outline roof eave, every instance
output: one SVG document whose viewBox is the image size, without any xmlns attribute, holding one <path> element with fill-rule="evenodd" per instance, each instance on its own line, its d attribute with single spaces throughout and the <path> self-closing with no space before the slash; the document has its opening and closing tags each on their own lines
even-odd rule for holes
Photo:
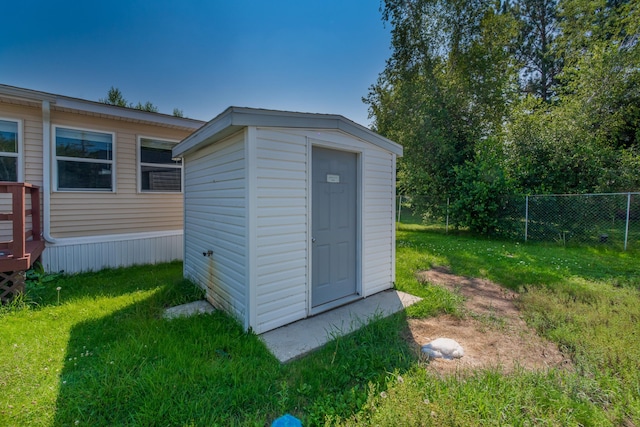
<svg viewBox="0 0 640 427">
<path fill-rule="evenodd" d="M 124 120 L 149 123 L 194 130 L 200 128 L 205 122 L 198 120 L 178 117 L 129 108 L 110 105 L 98 102 L 69 97 L 6 85 L 0 84 L 0 95 L 15 99 L 18 99 L 35 102 L 41 102 L 46 101 L 51 103 L 54 107 L 72 110 Z"/>
<path fill-rule="evenodd" d="M 288 128 L 305 128 L 327 130 L 340 130 L 378 146 L 397 155 L 402 156 L 402 146 L 381 136 L 374 132 L 339 115 L 305 113 L 258 109 L 239 107 L 230 107 L 185 139 L 172 150 L 175 157 L 180 157 L 205 146 L 216 142 L 236 132 L 240 129 L 247 126 Z"/>
<path fill-rule="evenodd" d="M 55 101 L 55 106 L 61 108 L 66 108 L 85 112 L 100 115 L 110 116 L 131 121 L 161 124 L 167 126 L 184 128 L 196 130 L 202 126 L 204 122 L 198 120 L 188 119 L 128 108 L 70 98 L 60 97 Z"/>
<path fill-rule="evenodd" d="M 22 88 L 6 85 L 0 84 L 0 95 L 5 96 L 11 98 L 40 102 L 44 101 L 55 102 L 58 97 L 55 95 L 28 89 Z"/>
</svg>

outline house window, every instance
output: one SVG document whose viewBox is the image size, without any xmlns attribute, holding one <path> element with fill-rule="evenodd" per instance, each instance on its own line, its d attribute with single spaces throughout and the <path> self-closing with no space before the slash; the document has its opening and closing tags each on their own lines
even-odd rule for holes
<svg viewBox="0 0 640 427">
<path fill-rule="evenodd" d="M 114 171 L 113 134 L 79 129 L 55 127 L 55 148 L 57 172 L 57 190 L 65 190 L 114 191 Z"/>
<path fill-rule="evenodd" d="M 20 123 L 16 121 L 0 119 L 0 181 L 6 181 L 17 182 L 19 179 L 19 168 L 20 134 Z"/>
<path fill-rule="evenodd" d="M 140 192 L 182 192 L 182 160 L 172 158 L 172 148 L 177 142 L 141 137 L 139 140 L 139 160 Z"/>
</svg>

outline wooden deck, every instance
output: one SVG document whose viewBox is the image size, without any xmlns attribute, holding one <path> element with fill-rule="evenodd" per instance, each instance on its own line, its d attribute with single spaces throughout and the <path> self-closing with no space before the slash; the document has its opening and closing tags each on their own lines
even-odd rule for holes
<svg viewBox="0 0 640 427">
<path fill-rule="evenodd" d="M 45 244 L 41 236 L 40 194 L 39 187 L 26 183 L 0 182 L 0 194 L 11 194 L 11 212 L 0 212 L 0 222 L 11 222 L 11 237 L 0 242 L 0 299 L 4 302 L 12 298 L 16 293 L 24 291 L 24 272 L 30 268 L 43 252 Z"/>
</svg>

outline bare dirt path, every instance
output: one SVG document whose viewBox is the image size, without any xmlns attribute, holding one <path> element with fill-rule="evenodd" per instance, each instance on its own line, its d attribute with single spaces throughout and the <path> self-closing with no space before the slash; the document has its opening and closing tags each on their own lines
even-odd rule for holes
<svg viewBox="0 0 640 427">
<path fill-rule="evenodd" d="M 439 267 L 417 273 L 418 279 L 428 285 L 442 286 L 465 297 L 465 314 L 461 318 L 447 315 L 426 319 L 408 319 L 409 325 L 413 341 L 420 346 L 440 337 L 451 338 L 461 344 L 465 353 L 461 359 L 453 360 L 434 359 L 429 362 L 428 369 L 443 375 L 450 374 L 470 369 L 496 368 L 510 374 L 517 366 L 530 370 L 538 370 L 553 367 L 568 367 L 572 364 L 558 349 L 556 345 L 542 338 L 522 320 L 517 304 L 518 294 L 485 279 L 470 278 L 454 275 L 447 268 Z"/>
</svg>

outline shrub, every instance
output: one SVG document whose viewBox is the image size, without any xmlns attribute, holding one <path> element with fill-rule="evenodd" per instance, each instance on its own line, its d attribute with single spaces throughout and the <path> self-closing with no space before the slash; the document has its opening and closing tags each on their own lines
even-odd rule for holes
<svg viewBox="0 0 640 427">
<path fill-rule="evenodd" d="M 501 163 L 499 150 L 480 150 L 474 162 L 468 161 L 463 165 L 454 168 L 456 177 L 452 200 L 454 200 L 450 207 L 451 218 L 455 226 L 468 227 L 473 233 L 497 235 L 510 235 L 514 230 L 514 224 L 518 224 L 513 219 L 515 196 L 515 185 L 508 177 Z M 491 142 L 485 141 L 488 146 Z"/>
</svg>

